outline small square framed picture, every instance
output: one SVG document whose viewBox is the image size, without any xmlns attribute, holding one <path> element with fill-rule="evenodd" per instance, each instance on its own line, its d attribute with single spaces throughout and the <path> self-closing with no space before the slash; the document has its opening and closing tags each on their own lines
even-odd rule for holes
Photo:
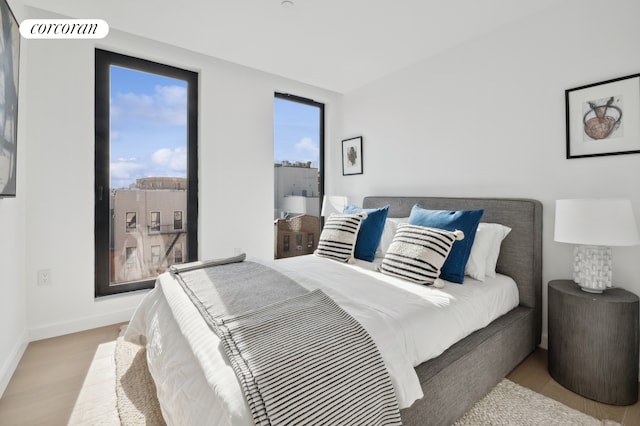
<svg viewBox="0 0 640 426">
<path fill-rule="evenodd" d="M 352 175 L 363 174 L 362 140 L 362 136 L 353 138 L 342 140 L 343 176 Z"/>
</svg>

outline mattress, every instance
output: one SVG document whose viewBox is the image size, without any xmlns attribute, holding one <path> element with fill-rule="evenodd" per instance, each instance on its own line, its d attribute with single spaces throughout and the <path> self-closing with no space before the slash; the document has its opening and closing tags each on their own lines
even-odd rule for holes
<svg viewBox="0 0 640 426">
<path fill-rule="evenodd" d="M 314 256 L 302 256 L 263 263 L 287 275 L 309 290 L 320 288 L 363 325 L 378 347 L 388 370 L 401 408 L 408 407 L 423 395 L 414 367 L 441 354 L 450 346 L 518 305 L 518 288 L 511 278 L 499 274 L 494 278 L 482 282 L 466 277 L 464 285 L 445 282 L 444 288 L 439 289 L 411 283 L 376 272 L 376 262 L 358 261 L 354 264 L 345 264 Z M 220 345 L 219 339 L 208 327 L 179 285 L 169 273 L 159 277 L 155 288 L 145 298 L 134 314 L 125 337 L 129 341 L 146 344 L 149 369 L 155 381 L 162 412 L 168 424 L 196 424 L 247 425 L 253 424 L 250 412 L 235 375 Z"/>
</svg>

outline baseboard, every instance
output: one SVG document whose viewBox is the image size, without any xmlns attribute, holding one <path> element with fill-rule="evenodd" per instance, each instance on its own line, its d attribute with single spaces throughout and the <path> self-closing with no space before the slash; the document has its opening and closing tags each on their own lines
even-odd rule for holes
<svg viewBox="0 0 640 426">
<path fill-rule="evenodd" d="M 31 328 L 28 333 L 29 341 L 35 341 L 87 330 L 128 321 L 134 313 L 135 307 L 104 315 L 86 317 L 69 321 L 46 325 L 41 327 Z"/>
<path fill-rule="evenodd" d="M 27 347 L 29 341 L 28 338 L 28 334 L 26 330 L 24 330 L 6 361 L 0 366 L 0 396 L 1 398 L 22 357 Z"/>
</svg>

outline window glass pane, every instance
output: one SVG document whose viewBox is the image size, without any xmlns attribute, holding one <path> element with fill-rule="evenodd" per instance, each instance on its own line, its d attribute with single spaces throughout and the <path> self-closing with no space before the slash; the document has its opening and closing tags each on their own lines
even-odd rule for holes
<svg viewBox="0 0 640 426">
<path fill-rule="evenodd" d="M 136 228 L 136 212 L 127 212 L 126 215 L 126 232 L 135 232 Z"/>
<path fill-rule="evenodd" d="M 160 263 L 160 246 L 158 245 L 152 245 L 151 248 L 151 264 L 154 266 L 158 266 Z"/>
<path fill-rule="evenodd" d="M 159 75 L 111 65 L 110 96 L 110 182 L 114 223 L 111 229 L 113 241 L 113 258 L 111 274 L 111 284 L 153 278 L 173 264 L 176 257 L 183 259 L 183 245 L 188 235 L 183 230 L 181 212 L 187 208 L 187 82 Z M 140 265 L 135 270 L 122 267 L 130 264 L 125 247 L 135 246 L 137 254 L 136 260 Z M 179 256 L 169 257 L 176 244 L 181 244 Z M 180 226 L 176 227 L 176 213 L 180 213 Z M 121 217 L 127 221 L 124 227 L 117 223 Z M 136 223 L 138 210 L 141 220 L 149 222 Z"/>
<path fill-rule="evenodd" d="M 136 248 L 134 247 L 126 247 L 126 252 L 125 250 L 126 256 L 126 263 L 127 267 L 131 268 L 135 267 L 137 263 L 136 258 Z"/>
<path fill-rule="evenodd" d="M 182 243 L 176 243 L 174 249 L 174 263 L 179 264 L 179 263 L 183 263 Z"/>
<path fill-rule="evenodd" d="M 322 181 L 321 158 L 323 142 L 323 117 L 324 105 L 314 101 L 293 96 L 276 94 L 274 102 L 274 171 L 275 193 L 274 208 L 275 236 L 276 245 L 275 252 L 276 258 L 310 254 L 316 249 L 314 238 L 303 240 L 307 234 L 320 234 L 320 204 L 322 196 Z M 285 233 L 295 233 L 295 251 L 290 247 L 293 243 Z"/>
</svg>

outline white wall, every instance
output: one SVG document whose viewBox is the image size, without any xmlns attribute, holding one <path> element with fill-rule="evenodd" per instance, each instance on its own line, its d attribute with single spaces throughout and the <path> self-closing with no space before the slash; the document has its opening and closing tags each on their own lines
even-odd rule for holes
<svg viewBox="0 0 640 426">
<path fill-rule="evenodd" d="M 2 395 L 10 377 L 26 347 L 27 341 L 27 315 L 26 292 L 24 273 L 24 215 L 25 193 L 23 173 L 25 172 L 25 165 L 21 158 L 23 145 L 19 145 L 18 158 L 18 165 L 17 198 L 0 198 L 0 223 L 2 227 L 0 234 L 0 269 L 2 276 L 0 281 L 0 396 Z"/>
<path fill-rule="evenodd" d="M 0 269 L 2 276 L 0 283 L 0 397 L 3 392 L 26 347 L 28 339 L 27 328 L 27 307 L 25 279 L 25 222 L 24 217 L 26 198 L 26 179 L 27 167 L 25 159 L 26 141 L 23 136 L 25 128 L 24 124 L 21 120 L 26 105 L 20 98 L 18 106 L 19 110 L 17 165 L 17 185 L 15 198 L 0 198 Z M 19 96 L 26 94 L 27 86 L 20 76 L 19 81 Z M 22 16 L 23 9 L 12 6 L 12 10 L 18 20 Z"/>
<path fill-rule="evenodd" d="M 612 0 L 604 7 L 596 0 L 573 0 L 559 3 L 556 8 L 493 32 L 361 88 L 344 96 L 343 138 L 363 135 L 364 175 L 343 177 L 335 168 L 328 181 L 326 193 L 348 194 L 352 203 L 369 194 L 524 197 L 540 199 L 544 207 L 543 273 L 545 302 L 543 334 L 546 338 L 546 285 L 549 279 L 571 278 L 572 246 L 553 242 L 555 200 L 562 198 L 597 197 L 627 197 L 632 200 L 638 225 L 640 221 L 640 154 L 565 160 L 565 89 L 632 74 L 640 73 L 640 56 L 637 43 L 640 38 L 640 3 L 636 0 Z M 640 295 L 640 247 L 614 249 L 614 284 Z M 329 162 L 339 166 L 341 152 L 333 151 Z"/>
<path fill-rule="evenodd" d="M 112 29 L 108 37 L 95 43 L 90 40 L 24 40 L 28 46 L 23 65 L 23 77 L 30 87 L 21 101 L 26 107 L 20 118 L 27 128 L 28 143 L 22 154 L 27 162 L 25 199 L 26 232 L 18 232 L 14 239 L 25 238 L 25 268 L 21 285 L 27 288 L 27 323 L 31 339 L 39 339 L 127 320 L 145 293 L 141 292 L 94 299 L 93 227 L 94 131 L 94 46 L 198 71 L 200 76 L 199 113 L 199 252 L 201 259 L 232 255 L 234 248 L 240 248 L 255 257 L 273 257 L 273 99 L 276 91 L 307 97 L 326 104 L 328 141 L 333 137 L 333 128 L 339 125 L 339 95 L 278 77 L 127 34 Z M 51 269 L 52 286 L 36 286 L 35 276 L 38 269 Z M 29 17 L 53 17 L 40 10 L 28 9 Z"/>
</svg>

